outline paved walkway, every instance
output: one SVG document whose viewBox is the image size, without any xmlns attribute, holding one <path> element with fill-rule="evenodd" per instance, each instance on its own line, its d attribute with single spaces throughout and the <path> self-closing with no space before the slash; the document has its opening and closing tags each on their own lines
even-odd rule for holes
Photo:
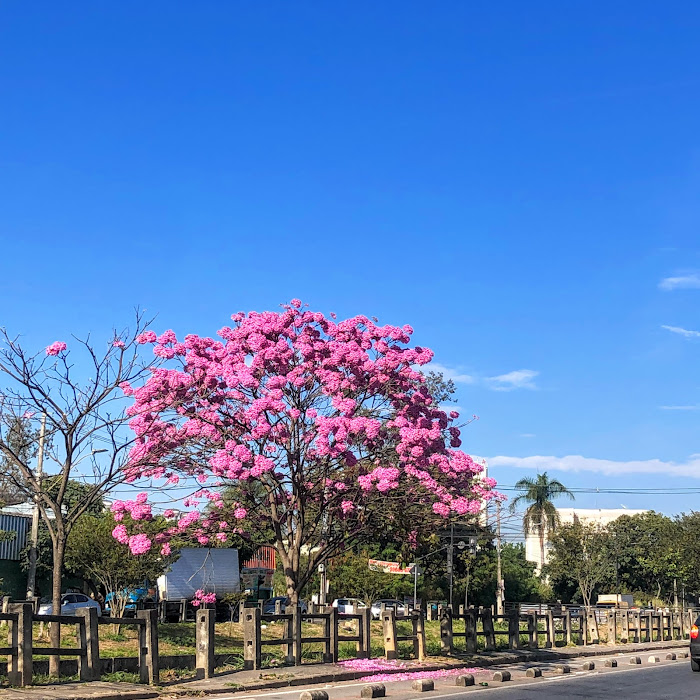
<svg viewBox="0 0 700 700">
<path fill-rule="evenodd" d="M 286 667 L 257 671 L 243 671 L 223 673 L 207 680 L 189 680 L 172 682 L 156 688 L 126 683 L 70 683 L 48 686 L 35 686 L 31 688 L 0 690 L 0 700 L 139 700 L 143 698 L 230 694 L 237 691 L 248 691 L 351 681 L 376 674 L 378 670 L 364 670 L 350 669 L 340 664 L 309 664 L 298 667 Z M 429 659 L 425 662 L 403 661 L 394 669 L 384 668 L 381 673 L 388 674 L 418 671 L 433 671 L 461 667 L 486 667 L 538 662 L 542 663 L 575 658 L 668 649 L 688 649 L 687 640 L 609 646 L 604 644 L 550 649 L 494 652 Z"/>
</svg>

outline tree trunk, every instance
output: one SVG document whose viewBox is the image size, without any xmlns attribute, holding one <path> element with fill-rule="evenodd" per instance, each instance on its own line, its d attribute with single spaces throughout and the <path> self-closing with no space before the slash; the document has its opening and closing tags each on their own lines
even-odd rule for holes
<svg viewBox="0 0 700 700">
<path fill-rule="evenodd" d="M 66 535 L 60 532 L 56 534 L 53 544 L 52 600 L 52 615 L 61 615 L 61 599 L 62 575 L 66 544 Z M 56 623 L 51 623 L 50 628 L 50 642 L 51 646 L 56 648 L 60 647 L 60 641 L 61 635 L 60 624 Z M 49 656 L 49 675 L 57 677 L 60 675 L 60 657 L 56 656 Z"/>
</svg>

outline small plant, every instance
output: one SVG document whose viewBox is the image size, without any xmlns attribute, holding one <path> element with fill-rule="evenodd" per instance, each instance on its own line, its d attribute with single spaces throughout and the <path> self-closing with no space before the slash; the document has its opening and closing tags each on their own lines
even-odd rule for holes
<svg viewBox="0 0 700 700">
<path fill-rule="evenodd" d="M 139 674 L 130 672 L 120 671 L 109 673 L 102 675 L 102 680 L 108 682 L 121 682 L 137 684 L 141 682 L 140 679 Z"/>
</svg>

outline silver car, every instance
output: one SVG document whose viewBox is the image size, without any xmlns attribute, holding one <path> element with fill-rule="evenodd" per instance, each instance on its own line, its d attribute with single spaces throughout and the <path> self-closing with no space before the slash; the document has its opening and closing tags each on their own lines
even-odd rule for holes
<svg viewBox="0 0 700 700">
<path fill-rule="evenodd" d="M 381 606 L 384 605 L 385 609 L 393 609 L 397 618 L 406 616 L 407 610 L 403 602 L 393 599 L 380 599 L 372 603 L 371 610 L 372 619 L 379 620 L 381 613 Z"/>
<path fill-rule="evenodd" d="M 61 610 L 56 614 L 65 615 L 74 615 L 79 608 L 88 608 L 92 607 L 97 609 L 98 615 L 101 615 L 102 611 L 100 604 L 87 596 L 79 593 L 67 593 L 62 595 L 61 600 Z M 49 615 L 53 614 L 53 604 L 51 602 L 40 605 L 38 615 Z"/>
</svg>

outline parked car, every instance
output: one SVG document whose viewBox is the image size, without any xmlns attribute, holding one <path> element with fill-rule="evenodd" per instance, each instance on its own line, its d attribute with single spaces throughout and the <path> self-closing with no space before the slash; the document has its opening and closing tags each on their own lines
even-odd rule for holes
<svg viewBox="0 0 700 700">
<path fill-rule="evenodd" d="M 103 613 L 99 603 L 85 595 L 77 593 L 67 593 L 62 595 L 61 600 L 61 610 L 55 614 L 66 615 L 74 615 L 79 608 L 96 608 L 99 616 Z M 49 615 L 53 614 L 53 606 L 51 602 L 47 602 L 40 605 L 38 615 Z"/>
<path fill-rule="evenodd" d="M 263 614 L 274 614 L 275 612 L 276 601 L 281 601 L 283 615 L 287 606 L 291 605 L 291 601 L 289 597 L 283 596 L 277 596 L 264 601 L 262 610 Z M 299 606 L 302 614 L 307 614 L 307 603 L 300 599 Z"/>
<path fill-rule="evenodd" d="M 137 610 L 146 609 L 154 609 L 156 606 L 154 598 L 148 588 L 140 587 L 141 588 L 125 589 L 120 594 L 125 598 L 124 615 L 132 617 L 136 615 Z M 115 594 L 111 591 L 105 598 L 105 612 L 112 614 L 112 601 Z"/>
<path fill-rule="evenodd" d="M 357 614 L 368 607 L 365 602 L 356 598 L 341 598 L 333 601 L 332 606 L 337 609 L 340 615 Z"/>
<path fill-rule="evenodd" d="M 700 638 L 699 634 L 700 624 L 700 617 L 698 617 L 692 626 L 690 632 L 690 664 L 693 672 L 700 672 Z"/>
<path fill-rule="evenodd" d="M 386 609 L 394 609 L 396 617 L 406 617 L 407 611 L 405 604 L 400 601 L 392 599 L 380 599 L 372 603 L 371 612 L 372 618 L 376 620 L 380 618 L 382 603 Z"/>
</svg>

